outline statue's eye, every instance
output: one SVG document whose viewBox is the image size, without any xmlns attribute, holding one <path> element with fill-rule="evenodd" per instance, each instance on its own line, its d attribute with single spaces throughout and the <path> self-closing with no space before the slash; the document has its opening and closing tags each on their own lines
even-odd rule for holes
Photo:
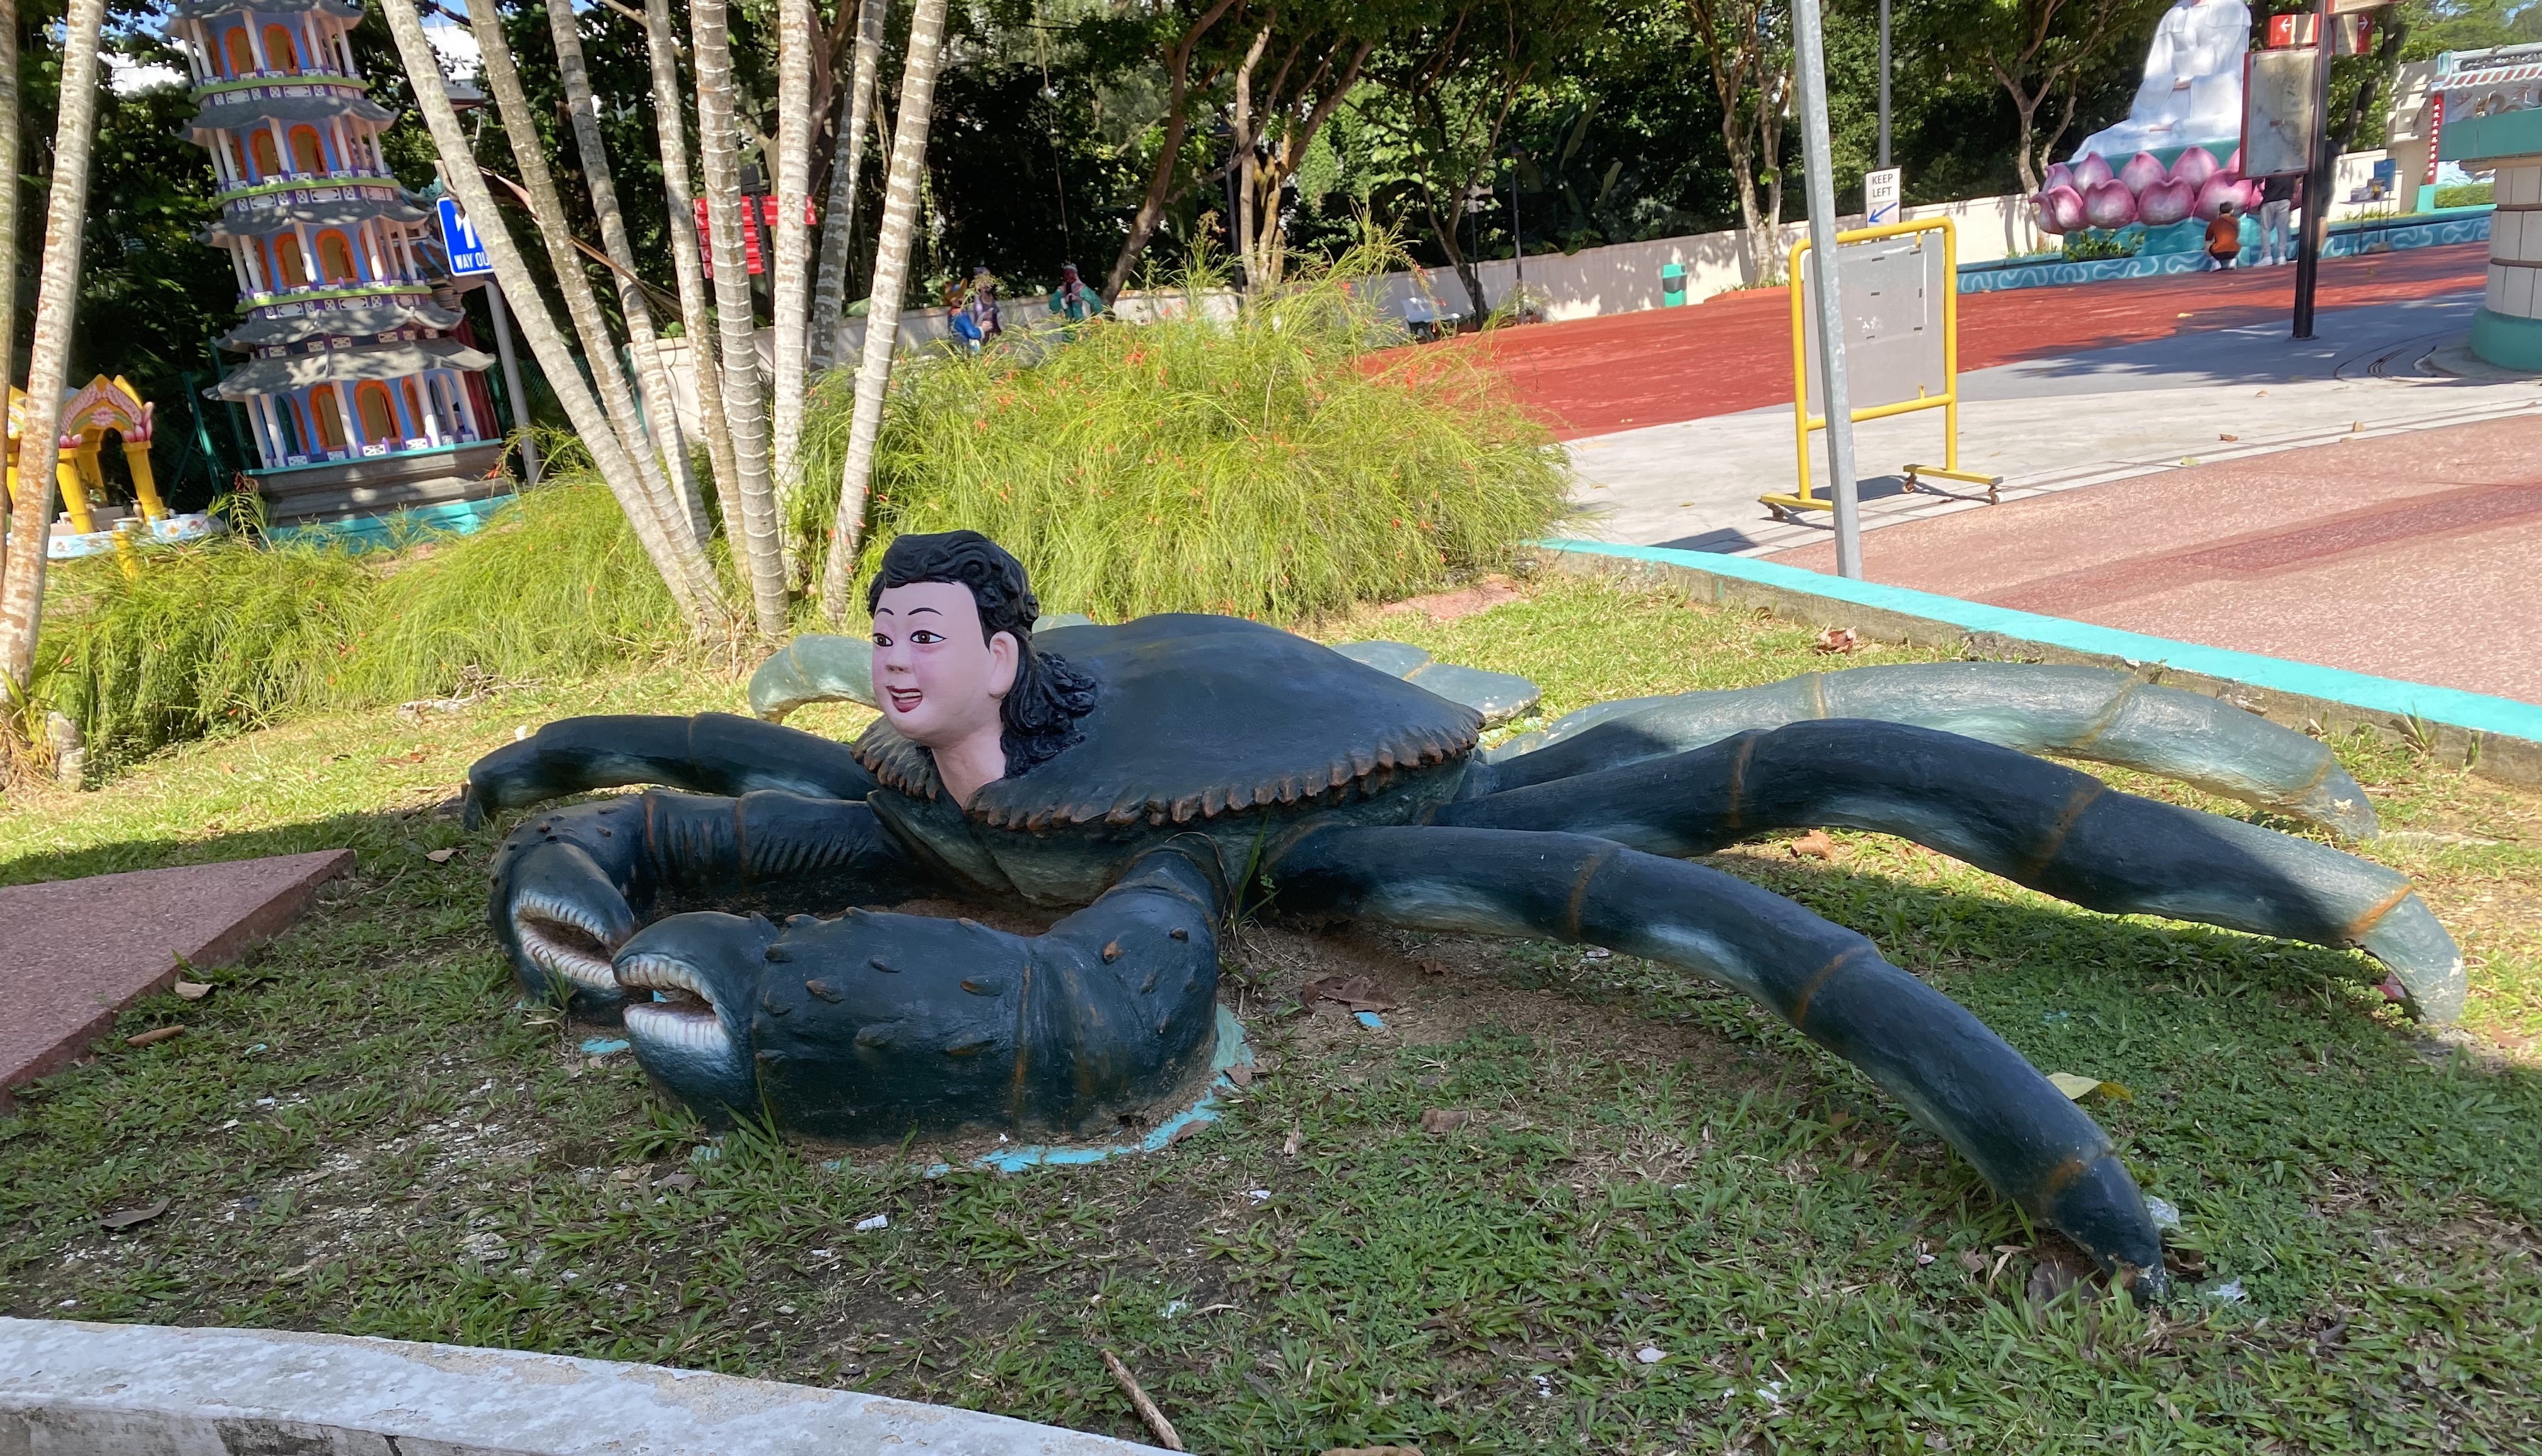
<svg viewBox="0 0 2542 1456">
<path fill-rule="evenodd" d="M 945 640 L 941 635 L 927 629 L 921 628 L 911 633 L 910 640 L 914 645 L 930 645 Z"/>
<path fill-rule="evenodd" d="M 888 648 L 892 645 L 892 641 L 887 635 L 877 632 L 872 635 L 873 645 L 879 648 Z"/>
</svg>

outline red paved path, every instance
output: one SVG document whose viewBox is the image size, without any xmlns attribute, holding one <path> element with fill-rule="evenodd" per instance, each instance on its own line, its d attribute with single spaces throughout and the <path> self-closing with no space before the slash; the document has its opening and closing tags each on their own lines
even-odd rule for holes
<svg viewBox="0 0 2542 1456">
<path fill-rule="evenodd" d="M 1881 582 L 2172 638 L 2542 703 L 2542 654 L 2530 646 L 2542 609 L 2542 417 L 2523 415 L 2186 469 L 1865 532 L 1865 577 Z M 1832 543 L 1774 554 L 1776 561 L 1832 573 Z"/>
<path fill-rule="evenodd" d="M 1523 401 L 1556 424 L 1557 436 L 1568 439 L 1788 402 L 1791 397 L 1788 296 L 1777 289 L 1722 296 L 1703 304 L 1498 331 L 1452 345 L 1474 350 L 1511 380 Z M 1965 370 L 2171 336 L 2175 333 L 2284 321 L 2291 310 L 2293 267 L 2225 273 L 2200 273 L 1963 296 L 1960 301 L 1960 366 Z M 2487 243 L 2474 243 L 2325 261 L 2317 298 L 2322 310 L 2478 290 L 2484 283 Z"/>
</svg>

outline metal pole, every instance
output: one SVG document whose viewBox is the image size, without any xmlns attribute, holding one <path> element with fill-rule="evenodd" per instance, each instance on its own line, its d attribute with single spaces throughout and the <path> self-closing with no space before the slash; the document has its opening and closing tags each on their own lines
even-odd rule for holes
<svg viewBox="0 0 2542 1456">
<path fill-rule="evenodd" d="M 1892 166 L 1891 49 L 1892 22 L 1891 0 L 1880 0 L 1878 16 L 1879 33 L 1878 47 L 1879 85 L 1878 96 L 1878 167 L 1885 170 Z"/>
<path fill-rule="evenodd" d="M 528 400 L 523 387 L 512 337 L 509 318 L 501 289 L 489 276 L 486 285 L 499 359 L 514 416 L 514 427 L 518 431 L 526 483 L 536 485 L 540 480 L 541 465 L 538 453 L 529 431 Z"/>
<path fill-rule="evenodd" d="M 1862 577 L 1855 458 L 1843 351 L 1843 330 L 1838 282 L 1836 228 L 1822 33 L 1818 0 L 1793 0 L 1795 63 L 1802 113 L 1806 191 L 1811 242 L 1811 282 L 1821 340 L 1822 389 L 1833 498 L 1838 575 L 1854 579 Z M 1806 399 L 1796 401 L 1796 408 L 1806 409 Z"/>
<path fill-rule="evenodd" d="M 2333 51 L 2332 25 L 2328 0 L 2317 0 L 2315 13 L 2317 64 L 2314 92 L 2315 126 L 2308 168 L 2303 182 L 2301 229 L 2299 233 L 2291 337 L 2296 340 L 2313 340 L 2316 290 L 2322 248 L 2326 233 L 2332 166 L 2328 111 Z"/>
<path fill-rule="evenodd" d="M 1524 316 L 1524 256 L 1523 230 L 1519 213 L 1520 196 L 1517 161 L 1514 155 L 1511 160 L 1512 191 L 1512 223 L 1514 242 L 1514 262 L 1520 316 Z"/>
</svg>

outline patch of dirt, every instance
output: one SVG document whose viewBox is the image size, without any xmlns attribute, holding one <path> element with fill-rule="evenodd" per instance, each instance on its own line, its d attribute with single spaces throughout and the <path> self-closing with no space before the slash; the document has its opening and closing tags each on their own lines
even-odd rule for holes
<svg viewBox="0 0 2542 1456">
<path fill-rule="evenodd" d="M 1421 613 L 1440 622 L 1450 622 L 1507 604 L 1524 600 L 1525 594 L 1512 585 L 1506 577 L 1488 576 L 1466 588 L 1406 599 L 1382 609 L 1381 616 L 1388 616 L 1410 612 Z"/>
</svg>

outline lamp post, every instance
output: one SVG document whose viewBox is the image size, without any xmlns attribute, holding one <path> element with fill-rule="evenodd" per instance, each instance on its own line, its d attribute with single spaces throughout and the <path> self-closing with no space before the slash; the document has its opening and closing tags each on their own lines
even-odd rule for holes
<svg viewBox="0 0 2542 1456">
<path fill-rule="evenodd" d="M 1859 579 L 1862 575 L 1858 513 L 1858 488 L 1843 346 L 1844 336 L 1838 283 L 1836 227 L 1821 19 L 1817 0 L 1792 0 L 1795 68 L 1802 112 L 1805 173 L 1811 241 L 1811 282 L 1821 341 L 1822 388 L 1832 488 L 1838 575 Z M 1795 400 L 1795 409 L 1807 411 L 1806 397 Z"/>
<path fill-rule="evenodd" d="M 1878 167 L 1885 170 L 1892 166 L 1891 47 L 1892 26 L 1891 0 L 1880 0 L 1878 12 Z"/>
<path fill-rule="evenodd" d="M 1520 193 L 1519 153 L 1513 148 L 1507 155 L 1512 184 L 1512 225 L 1514 244 L 1514 267 L 1516 275 L 1516 304 L 1519 321 L 1524 322 L 1526 310 L 1525 293 L 1523 229 L 1520 213 Z"/>
<path fill-rule="evenodd" d="M 2331 0 L 2315 0 L 2315 41 L 2317 53 L 2313 101 L 2313 131 L 2308 167 L 2303 178 L 2291 336 L 2295 340 L 2314 339 L 2315 299 L 2322 246 L 2326 236 L 2333 169 L 2328 112 L 2333 50 Z"/>
</svg>

